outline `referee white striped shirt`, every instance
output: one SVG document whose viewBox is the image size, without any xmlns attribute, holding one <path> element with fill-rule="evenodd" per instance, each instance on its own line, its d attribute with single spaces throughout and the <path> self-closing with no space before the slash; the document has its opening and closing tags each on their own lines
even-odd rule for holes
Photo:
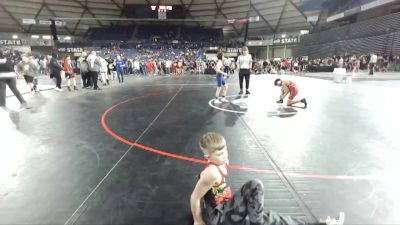
<svg viewBox="0 0 400 225">
<path fill-rule="evenodd" d="M 238 61 L 237 61 L 239 69 L 250 69 L 252 65 L 252 56 L 249 54 L 245 55 L 241 55 L 238 57 Z"/>
</svg>

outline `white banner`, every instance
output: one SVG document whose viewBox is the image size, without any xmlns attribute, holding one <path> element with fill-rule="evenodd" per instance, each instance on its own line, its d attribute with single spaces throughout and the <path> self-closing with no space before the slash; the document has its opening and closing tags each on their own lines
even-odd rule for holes
<svg viewBox="0 0 400 225">
<path fill-rule="evenodd" d="M 42 25 L 51 25 L 51 21 L 49 20 L 39 20 L 39 24 Z M 55 21 L 55 25 L 58 26 L 65 26 L 66 24 L 66 22 L 64 21 Z"/>
<path fill-rule="evenodd" d="M 35 19 L 31 19 L 23 18 L 22 21 L 23 24 L 36 24 L 36 20 Z"/>
<path fill-rule="evenodd" d="M 334 15 L 327 18 L 327 22 L 329 22 L 342 18 L 344 18 L 344 13 L 341 13 Z"/>
<path fill-rule="evenodd" d="M 269 40 L 250 40 L 246 42 L 246 45 L 249 46 L 266 46 L 273 45 L 273 40 L 271 39 L 267 39 Z"/>
<path fill-rule="evenodd" d="M 39 24 L 42 25 L 51 25 L 51 21 L 47 20 L 39 20 Z"/>
</svg>

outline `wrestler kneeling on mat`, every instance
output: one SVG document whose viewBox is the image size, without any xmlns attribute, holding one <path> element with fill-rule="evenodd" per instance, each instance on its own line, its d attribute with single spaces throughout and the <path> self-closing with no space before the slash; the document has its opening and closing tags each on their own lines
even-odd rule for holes
<svg viewBox="0 0 400 225">
<path fill-rule="evenodd" d="M 194 225 L 240 225 L 244 224 L 248 225 L 304 225 L 309 224 L 332 225 L 342 225 L 344 222 L 344 213 L 341 212 L 338 218 L 332 219 L 329 217 L 324 221 L 317 223 L 309 223 L 304 219 L 285 216 L 272 212 L 264 213 L 264 192 L 263 183 L 259 180 L 251 180 L 244 184 L 241 189 L 233 194 L 228 184 L 228 166 L 229 162 L 227 148 L 225 139 L 221 134 L 210 132 L 203 135 L 199 143 L 204 155 L 208 162 L 205 168 L 200 174 L 199 179 L 191 196 L 190 201 L 194 221 Z"/>
<path fill-rule="evenodd" d="M 294 100 L 294 99 L 298 93 L 298 89 L 296 84 L 292 81 L 287 80 L 283 81 L 279 78 L 275 80 L 274 85 L 277 86 L 281 87 L 281 91 L 282 93 L 280 97 L 280 100 L 277 101 L 277 103 L 283 103 L 283 99 L 287 96 L 286 95 L 290 94 L 288 98 L 287 105 L 288 106 L 292 106 L 293 104 L 300 103 L 300 102 L 304 104 L 305 107 L 307 107 L 307 102 L 305 98 L 304 98 L 300 100 Z"/>
</svg>

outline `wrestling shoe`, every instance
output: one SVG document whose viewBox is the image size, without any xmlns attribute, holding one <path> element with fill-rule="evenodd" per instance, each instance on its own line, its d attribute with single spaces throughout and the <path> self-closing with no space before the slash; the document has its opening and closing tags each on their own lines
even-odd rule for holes
<svg viewBox="0 0 400 225">
<path fill-rule="evenodd" d="M 282 104 L 283 102 L 282 98 L 281 100 L 275 101 L 279 104 Z"/>
<path fill-rule="evenodd" d="M 301 99 L 301 102 L 305 104 L 304 105 L 307 109 L 307 102 L 305 98 Z"/>
<path fill-rule="evenodd" d="M 238 95 L 242 95 L 243 93 L 243 91 L 241 89 L 239 93 L 238 94 Z"/>
<path fill-rule="evenodd" d="M 246 91 L 246 95 L 249 95 L 250 93 L 247 89 Z"/>
<path fill-rule="evenodd" d="M 222 103 L 219 99 L 215 99 L 214 102 L 214 104 L 218 104 Z"/>
<path fill-rule="evenodd" d="M 31 106 L 26 102 L 25 102 L 21 104 L 20 107 L 22 109 L 29 109 L 33 107 Z"/>
<path fill-rule="evenodd" d="M 67 87 L 68 91 L 71 91 L 71 88 L 69 86 Z"/>
<path fill-rule="evenodd" d="M 79 89 L 75 86 L 74 85 L 74 90 L 78 90 Z"/>
<path fill-rule="evenodd" d="M 222 97 L 220 101 L 223 102 L 229 102 L 224 96 L 223 99 Z"/>
<path fill-rule="evenodd" d="M 321 222 L 325 222 L 326 224 L 327 225 L 343 225 L 344 223 L 344 221 L 345 217 L 344 212 L 340 212 L 338 217 L 334 218 L 330 218 L 329 215 L 325 221 L 322 220 Z"/>
</svg>

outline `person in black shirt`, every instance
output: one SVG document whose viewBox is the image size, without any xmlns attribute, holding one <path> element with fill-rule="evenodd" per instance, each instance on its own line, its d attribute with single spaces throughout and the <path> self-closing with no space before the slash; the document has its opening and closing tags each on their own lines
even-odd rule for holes
<svg viewBox="0 0 400 225">
<path fill-rule="evenodd" d="M 58 62 L 57 54 L 55 53 L 53 53 L 49 64 L 50 70 L 50 78 L 55 78 L 56 80 L 56 85 L 55 90 L 58 91 L 62 91 L 61 84 L 62 79 L 61 76 L 61 71 L 63 70 L 63 66 Z"/>
<path fill-rule="evenodd" d="M 21 104 L 21 108 L 25 108 L 27 109 L 31 108 L 27 103 L 19 91 L 16 86 L 16 74 L 14 70 L 14 66 L 12 58 L 12 56 L 2 50 L 0 50 L 0 107 L 5 107 L 6 105 L 6 90 L 7 84 L 11 90 L 20 102 Z"/>
</svg>

